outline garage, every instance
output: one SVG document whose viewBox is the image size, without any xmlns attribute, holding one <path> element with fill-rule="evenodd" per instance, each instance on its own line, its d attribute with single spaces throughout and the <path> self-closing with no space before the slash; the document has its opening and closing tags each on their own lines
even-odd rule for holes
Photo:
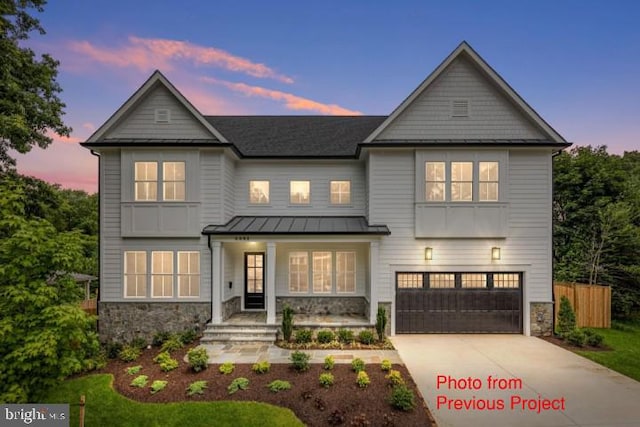
<svg viewBox="0 0 640 427">
<path fill-rule="evenodd" d="M 522 333 L 522 290 L 523 274 L 519 272 L 481 272 L 396 272 L 396 333 Z"/>
</svg>

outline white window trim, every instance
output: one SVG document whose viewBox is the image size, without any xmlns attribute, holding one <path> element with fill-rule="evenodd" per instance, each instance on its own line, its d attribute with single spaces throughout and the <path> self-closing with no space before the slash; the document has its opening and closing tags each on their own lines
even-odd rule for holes
<svg viewBox="0 0 640 427">
<path fill-rule="evenodd" d="M 472 203 L 476 202 L 477 184 L 478 173 L 477 172 L 477 162 L 473 160 L 453 160 L 448 163 L 448 168 L 449 174 L 448 187 L 449 202 L 458 204 L 459 203 Z M 471 164 L 471 181 L 455 180 L 454 182 L 453 171 L 453 163 L 467 164 Z M 464 184 L 471 184 L 471 200 L 453 200 L 453 183 Z M 445 173 L 445 181 L 447 178 L 446 171 Z"/>
<path fill-rule="evenodd" d="M 250 179 L 248 182 L 248 204 L 253 207 L 254 206 L 270 206 L 272 197 L 271 196 L 271 180 L 265 179 Z M 267 198 L 267 202 L 263 203 L 257 202 L 252 202 L 251 197 L 251 183 L 253 182 L 267 182 L 268 187 L 268 191 L 269 193 Z"/>
<path fill-rule="evenodd" d="M 158 108 L 154 110 L 154 123 L 157 124 L 170 124 L 171 122 L 171 110 L 167 108 Z M 166 119 L 161 116 L 166 116 Z"/>
<path fill-rule="evenodd" d="M 148 256 L 146 251 L 133 250 L 131 251 L 123 251 L 123 298 L 128 299 L 141 299 L 148 298 L 149 292 L 149 272 L 147 267 L 148 265 Z M 140 295 L 132 296 L 127 296 L 127 289 L 128 285 L 127 276 L 129 274 L 140 276 L 144 276 L 146 281 L 145 288 L 145 294 L 141 296 Z M 141 253 L 145 255 L 145 273 L 128 273 L 126 269 L 127 261 L 127 254 L 139 254 Z"/>
<path fill-rule="evenodd" d="M 186 201 L 187 197 L 187 188 L 186 184 L 187 178 L 187 166 L 185 160 L 178 160 L 176 161 L 173 160 L 169 161 L 165 161 L 161 162 L 162 166 L 162 201 L 169 202 L 182 202 Z M 164 172 L 165 164 L 175 164 L 178 163 L 182 163 L 184 166 L 184 180 L 175 180 L 177 179 L 169 180 L 165 179 L 165 174 Z M 184 183 L 184 199 L 175 199 L 177 198 L 169 199 L 165 198 L 165 185 L 168 183 Z"/>
<path fill-rule="evenodd" d="M 334 287 L 334 252 L 330 250 L 315 250 L 311 252 L 311 270 L 310 268 L 311 276 L 311 286 L 310 286 L 312 294 L 320 294 L 329 295 L 333 293 Z M 316 291 L 315 286 L 315 262 L 314 255 L 317 253 L 329 253 L 329 283 L 330 287 L 328 291 Z"/>
<path fill-rule="evenodd" d="M 342 207 L 347 206 L 351 206 L 353 201 L 352 181 L 349 179 L 335 179 L 329 181 L 329 205 L 334 206 L 340 206 Z M 332 183 L 342 183 L 346 181 L 349 185 L 349 202 L 340 202 L 336 203 L 332 202 L 332 194 L 333 196 L 332 187 Z M 341 192 L 337 194 L 342 194 Z"/>
<path fill-rule="evenodd" d="M 309 251 L 305 250 L 293 250 L 288 253 L 287 263 L 288 267 L 287 275 L 288 273 L 288 290 L 289 294 L 309 294 L 312 289 L 312 284 L 309 279 L 309 275 L 311 270 L 309 263 Z M 299 254 L 305 252 L 307 260 L 307 290 L 303 291 L 297 290 L 293 291 L 291 285 L 291 258 L 292 254 Z M 299 273 L 297 277 L 302 277 Z M 300 289 L 299 282 L 297 288 Z"/>
<path fill-rule="evenodd" d="M 357 292 L 357 251 L 335 251 L 335 259 L 336 267 L 335 269 L 336 273 L 336 294 L 356 294 Z M 353 280 L 354 286 L 353 291 L 340 291 L 338 288 L 338 267 L 337 263 L 338 253 L 352 253 L 354 258 Z"/>
<path fill-rule="evenodd" d="M 175 279 L 176 275 L 175 262 L 175 252 L 167 250 L 157 250 L 153 251 L 150 251 L 151 262 L 150 281 L 151 295 L 150 295 L 152 299 L 170 299 L 175 298 L 175 285 L 176 287 Z M 153 257 L 154 253 L 167 253 L 171 254 L 172 266 L 171 273 L 154 273 L 154 262 Z M 154 295 L 154 291 L 153 280 L 154 276 L 167 277 L 171 277 L 172 287 L 171 295 L 167 296 L 162 295 L 158 296 Z"/>
<path fill-rule="evenodd" d="M 311 182 L 310 180 L 304 180 L 292 179 L 294 180 L 289 180 L 289 205 L 297 207 L 302 206 L 311 206 L 312 195 Z M 308 202 L 293 202 L 292 199 L 291 187 L 293 182 L 307 182 L 308 184 L 309 189 L 308 194 Z"/>
<path fill-rule="evenodd" d="M 158 184 L 160 181 L 160 175 L 161 173 L 159 165 L 163 163 L 155 160 L 135 160 L 133 163 L 133 201 L 141 203 L 156 202 L 160 201 L 158 191 Z M 155 180 L 138 180 L 136 174 L 136 169 L 138 164 L 142 164 L 144 163 L 154 163 L 156 166 L 156 176 Z M 138 199 L 137 188 L 137 183 L 155 183 L 156 191 L 156 199 Z"/>
<path fill-rule="evenodd" d="M 477 166 L 478 172 L 478 203 L 483 203 L 500 202 L 500 189 L 501 185 L 500 180 L 500 169 L 501 169 L 499 161 L 482 160 L 478 160 L 478 168 Z M 480 174 L 480 163 L 497 163 L 497 181 L 482 180 Z M 496 193 L 497 199 L 493 200 L 486 199 L 486 200 L 481 199 L 481 185 L 484 184 L 494 184 L 494 182 L 497 186 L 497 191 Z"/>
<path fill-rule="evenodd" d="M 192 250 L 194 251 L 183 250 L 185 251 L 176 251 L 176 259 L 177 263 L 176 274 L 176 280 L 177 294 L 178 298 L 185 299 L 189 299 L 200 298 L 202 285 L 201 262 L 201 256 L 200 251 Z M 198 265 L 199 273 L 180 273 L 180 254 L 185 254 L 197 254 L 198 258 Z M 180 276 L 189 276 L 191 283 L 191 278 L 197 276 L 198 278 L 198 294 L 194 296 L 195 295 L 190 295 L 186 296 L 180 295 Z"/>
</svg>

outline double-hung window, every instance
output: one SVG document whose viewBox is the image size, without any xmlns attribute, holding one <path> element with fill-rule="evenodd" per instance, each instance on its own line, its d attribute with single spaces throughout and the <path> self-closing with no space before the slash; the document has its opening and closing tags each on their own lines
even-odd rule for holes
<svg viewBox="0 0 640 427">
<path fill-rule="evenodd" d="M 173 297 L 173 252 L 169 251 L 151 251 L 152 259 L 152 270 L 151 274 L 152 292 L 152 297 L 157 298 L 169 298 Z"/>
<path fill-rule="evenodd" d="M 269 195 L 270 185 L 269 181 L 263 180 L 250 180 L 249 183 L 249 204 L 269 204 Z"/>
<path fill-rule="evenodd" d="M 185 162 L 163 162 L 163 199 L 167 201 L 185 201 Z"/>
<path fill-rule="evenodd" d="M 159 173 L 158 162 L 152 161 L 138 161 L 134 163 L 134 201 L 156 201 L 159 199 L 158 194 L 158 186 L 160 178 L 162 179 L 161 193 L 163 201 L 184 201 L 186 198 L 186 179 L 185 162 L 181 161 L 161 162 L 162 177 L 159 177 Z"/>
<path fill-rule="evenodd" d="M 429 201 L 445 201 L 445 187 L 446 183 L 445 162 L 425 162 L 425 178 L 426 200 Z"/>
<path fill-rule="evenodd" d="M 356 253 L 351 251 L 349 252 L 336 252 L 336 289 L 338 293 L 354 293 L 356 289 Z"/>
<path fill-rule="evenodd" d="M 481 162 L 479 164 L 479 201 L 498 201 L 499 197 L 499 163 L 494 161 L 490 162 Z"/>
<path fill-rule="evenodd" d="M 310 204 L 310 181 L 290 181 L 290 204 Z"/>
<path fill-rule="evenodd" d="M 473 162 L 451 162 L 451 201 L 473 201 Z"/>
<path fill-rule="evenodd" d="M 300 252 L 291 252 L 289 255 L 289 291 L 293 293 L 301 293 L 308 292 L 309 288 L 309 275 L 308 254 L 305 250 Z"/>
<path fill-rule="evenodd" d="M 326 251 L 321 252 L 312 252 L 313 268 L 313 293 L 331 293 L 332 289 L 332 252 Z"/>
<path fill-rule="evenodd" d="M 195 297 L 199 297 L 200 293 L 200 253 L 196 251 L 180 251 L 177 253 L 178 261 L 178 269 L 177 273 L 178 283 L 178 296 L 186 298 Z"/>
<path fill-rule="evenodd" d="M 351 203 L 351 199 L 350 194 L 351 194 L 350 187 L 351 181 L 330 181 L 330 200 L 331 204 L 337 205 L 342 204 L 347 204 Z"/>
<path fill-rule="evenodd" d="M 158 177 L 157 162 L 135 162 L 135 183 L 134 187 L 136 201 L 157 201 L 157 185 Z"/>
<path fill-rule="evenodd" d="M 128 298 L 133 298 L 146 297 L 147 287 L 147 265 L 146 252 L 142 251 L 128 251 L 124 253 L 124 295 Z"/>
</svg>

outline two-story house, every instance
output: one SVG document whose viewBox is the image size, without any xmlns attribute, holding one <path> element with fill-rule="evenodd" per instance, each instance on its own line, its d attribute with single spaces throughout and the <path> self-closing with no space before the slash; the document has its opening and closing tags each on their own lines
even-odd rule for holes
<svg viewBox="0 0 640 427">
<path fill-rule="evenodd" d="M 263 313 L 263 324 L 274 325 L 284 304 L 289 304 L 297 314 L 322 323 L 323 315 L 356 326 L 373 325 L 378 307 L 386 307 L 392 333 L 511 333 L 538 334 L 550 331 L 552 320 L 552 156 L 569 145 L 464 41 L 388 116 L 204 116 L 159 72 L 155 72 L 112 117 L 83 144 L 100 158 L 100 332 L 102 339 L 128 340 L 135 336 L 149 337 L 156 332 L 226 324 L 240 313 Z"/>
</svg>

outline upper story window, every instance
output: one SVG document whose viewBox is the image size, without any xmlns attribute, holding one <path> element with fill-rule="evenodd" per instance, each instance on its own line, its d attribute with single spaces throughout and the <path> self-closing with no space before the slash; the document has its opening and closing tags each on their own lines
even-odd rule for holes
<svg viewBox="0 0 640 427">
<path fill-rule="evenodd" d="M 147 280 L 146 252 L 142 251 L 128 251 L 124 253 L 124 295 L 129 298 L 142 297 L 146 297 L 147 287 Z"/>
<path fill-rule="evenodd" d="M 330 181 L 330 200 L 331 204 L 351 204 L 351 185 L 351 181 Z"/>
<path fill-rule="evenodd" d="M 473 201 L 473 162 L 451 162 L 451 201 Z"/>
<path fill-rule="evenodd" d="M 479 201 L 498 201 L 499 191 L 499 162 L 479 162 Z"/>
<path fill-rule="evenodd" d="M 135 201 L 153 201 L 157 200 L 157 162 L 135 162 Z"/>
<path fill-rule="evenodd" d="M 249 183 L 249 202 L 252 204 L 269 204 L 269 181 L 264 181 L 250 180 Z"/>
<path fill-rule="evenodd" d="M 426 194 L 425 196 L 427 201 L 445 201 L 445 186 L 446 182 L 445 167 L 445 162 L 425 162 L 425 184 Z"/>
<path fill-rule="evenodd" d="M 163 162 L 163 199 L 169 201 L 185 201 L 185 162 Z"/>
<path fill-rule="evenodd" d="M 310 181 L 290 181 L 290 204 L 310 204 Z"/>
</svg>

